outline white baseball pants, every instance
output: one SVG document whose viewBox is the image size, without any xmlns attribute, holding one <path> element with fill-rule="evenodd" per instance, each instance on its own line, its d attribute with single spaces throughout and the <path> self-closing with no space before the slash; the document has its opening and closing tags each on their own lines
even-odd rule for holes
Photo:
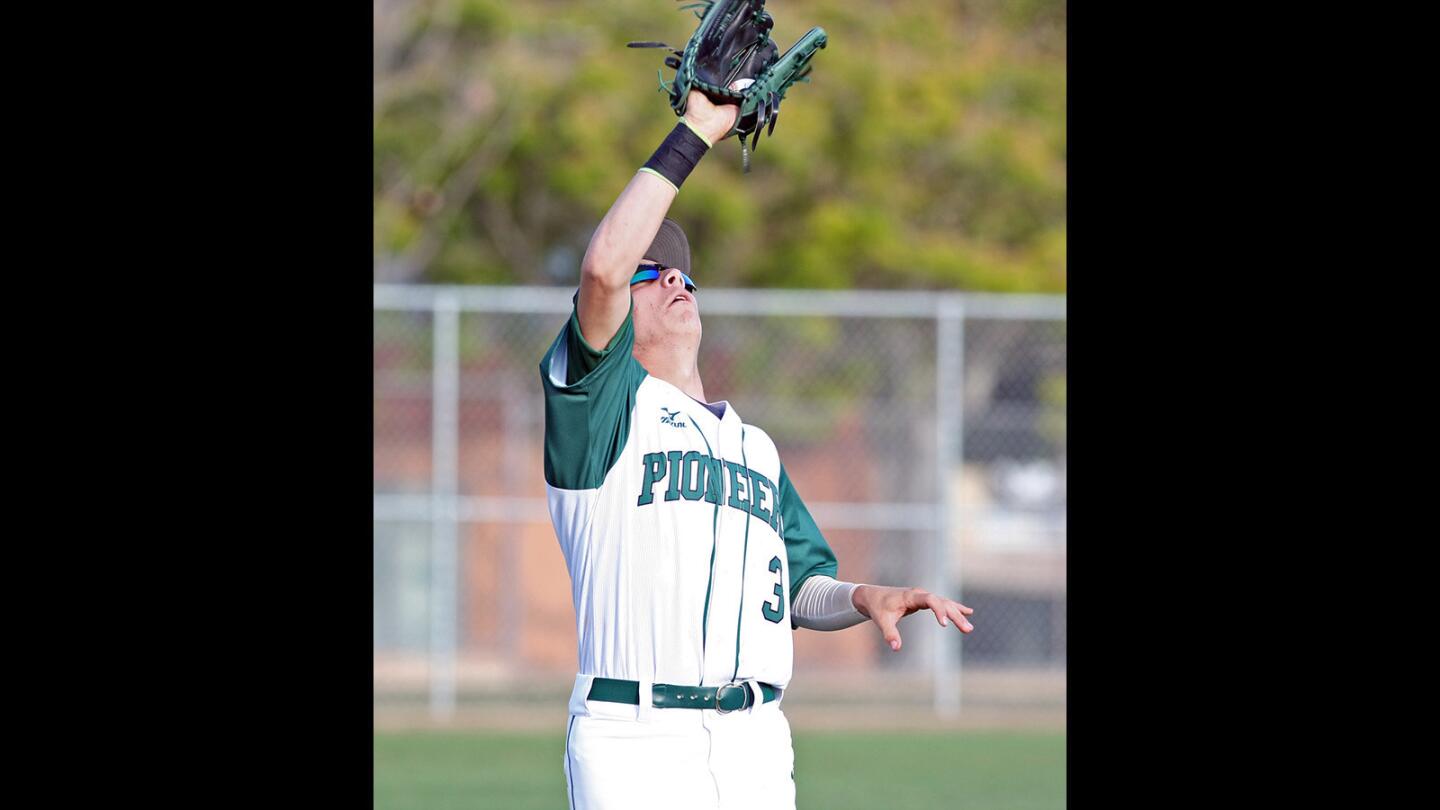
<svg viewBox="0 0 1440 810">
<path fill-rule="evenodd" d="M 642 706 L 587 700 L 592 677 L 577 676 L 567 728 L 565 765 L 571 810 L 795 810 L 794 759 L 789 726 L 778 700 L 723 714 L 711 709 L 655 708 L 649 705 L 649 684 L 641 683 Z"/>
</svg>

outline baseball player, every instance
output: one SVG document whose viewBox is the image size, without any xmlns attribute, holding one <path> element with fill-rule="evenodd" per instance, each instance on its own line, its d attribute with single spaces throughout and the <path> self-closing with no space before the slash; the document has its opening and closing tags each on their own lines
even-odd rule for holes
<svg viewBox="0 0 1440 810">
<path fill-rule="evenodd" d="M 713 144 L 730 135 L 740 107 L 713 103 L 702 92 L 690 91 L 685 116 L 620 194 L 595 231 L 585 254 L 573 312 L 540 364 L 546 411 L 544 465 L 550 513 L 570 573 L 578 636 L 578 671 L 570 702 L 564 766 L 573 810 L 660 808 L 795 808 L 790 726 L 780 708 L 792 674 L 792 627 L 833 630 L 872 620 L 894 652 L 902 648 L 897 620 L 918 610 L 931 610 L 939 624 L 971 632 L 970 608 L 917 588 L 884 587 L 838 581 L 836 558 L 805 507 L 768 434 L 745 421 L 729 401 L 711 401 L 697 364 L 702 327 L 687 238 L 667 213 L 688 173 Z"/>
<path fill-rule="evenodd" d="M 836 558 L 811 518 L 766 432 L 745 422 L 727 401 L 710 402 L 697 363 L 702 328 L 686 236 L 666 214 L 685 179 L 713 144 L 739 133 L 745 168 L 762 132 L 773 132 L 786 90 L 809 75 L 811 58 L 829 41 L 823 28 L 813 27 L 781 56 L 763 0 L 701 0 L 698 25 L 685 48 L 664 59 L 677 72 L 668 99 L 681 121 L 624 189 L 596 229 L 584 258 L 573 313 L 540 364 L 546 400 L 545 471 L 551 516 L 571 577 L 579 643 L 577 675 L 569 705 L 565 766 L 571 808 L 794 808 L 793 755 L 788 724 L 780 708 L 792 672 L 792 628 L 835 630 L 871 619 L 895 652 L 901 648 L 897 620 L 920 609 L 932 610 L 939 624 L 970 632 L 970 608 L 921 590 L 839 582 Z M 670 48 L 647 40 L 630 46 Z"/>
</svg>

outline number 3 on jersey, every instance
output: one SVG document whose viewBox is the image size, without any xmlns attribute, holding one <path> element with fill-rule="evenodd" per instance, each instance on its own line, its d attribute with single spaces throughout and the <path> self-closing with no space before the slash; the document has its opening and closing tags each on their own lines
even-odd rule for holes
<svg viewBox="0 0 1440 810">
<path fill-rule="evenodd" d="M 782 583 L 777 583 L 774 588 L 774 593 L 777 598 L 776 603 L 777 607 L 772 607 L 768 600 L 762 604 L 762 613 L 767 620 L 778 624 L 784 616 L 785 602 Z M 773 573 L 780 573 L 782 568 L 781 559 L 776 555 L 769 563 L 768 570 Z"/>
</svg>

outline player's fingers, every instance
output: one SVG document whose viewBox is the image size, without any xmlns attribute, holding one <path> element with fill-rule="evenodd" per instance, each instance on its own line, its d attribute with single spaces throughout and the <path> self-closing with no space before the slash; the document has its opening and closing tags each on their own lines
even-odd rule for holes
<svg viewBox="0 0 1440 810">
<path fill-rule="evenodd" d="M 968 633 L 974 629 L 972 624 L 962 613 L 963 606 L 952 602 L 948 611 L 956 626 L 961 632 Z"/>
<path fill-rule="evenodd" d="M 943 627 L 948 626 L 949 620 L 949 613 L 947 600 L 937 596 L 931 595 L 927 600 L 927 606 L 934 612 L 937 622 Z"/>
<path fill-rule="evenodd" d="M 874 620 L 881 630 L 883 638 L 893 651 L 898 651 L 902 643 L 894 617 L 887 613 L 876 614 Z"/>
<path fill-rule="evenodd" d="M 930 600 L 932 596 L 929 592 L 923 589 L 911 587 L 905 590 L 902 595 L 902 603 L 906 615 L 931 606 Z"/>
<path fill-rule="evenodd" d="M 956 604 L 959 608 L 962 613 L 966 615 L 970 615 L 974 613 L 974 610 L 958 602 L 954 604 Z"/>
</svg>

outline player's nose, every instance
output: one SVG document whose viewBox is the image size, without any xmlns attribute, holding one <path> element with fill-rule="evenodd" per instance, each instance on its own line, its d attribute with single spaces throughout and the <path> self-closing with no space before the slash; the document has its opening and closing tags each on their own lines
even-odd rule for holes
<svg viewBox="0 0 1440 810">
<path fill-rule="evenodd" d="M 670 288 L 677 285 L 684 286 L 684 281 L 681 272 L 678 268 L 668 268 L 661 277 L 662 285 L 666 288 Z"/>
</svg>

